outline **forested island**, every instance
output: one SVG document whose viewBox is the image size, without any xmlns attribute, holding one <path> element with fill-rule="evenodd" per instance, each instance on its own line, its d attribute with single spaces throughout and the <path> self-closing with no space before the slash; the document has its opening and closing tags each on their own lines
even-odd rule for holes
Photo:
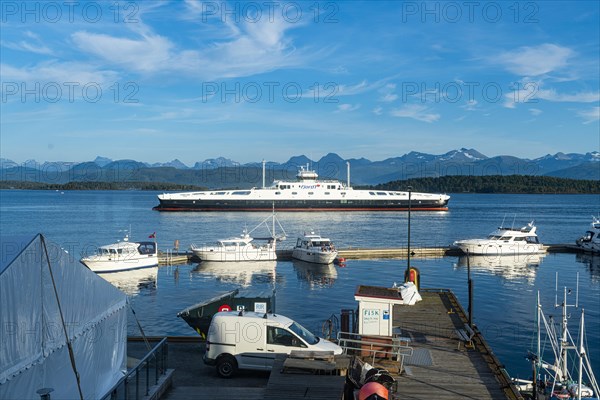
<svg viewBox="0 0 600 400">
<path fill-rule="evenodd" d="M 434 178 L 423 178 L 393 181 L 388 183 L 372 186 L 373 189 L 392 190 L 406 190 L 410 185 L 413 191 L 418 192 L 459 193 L 482 193 L 547 194 L 600 194 L 600 180 L 582 180 L 550 177 L 546 176 L 512 175 L 488 175 L 486 176 L 446 176 Z"/>
<path fill-rule="evenodd" d="M 495 175 L 490 176 L 448 176 L 433 178 L 423 178 L 400 180 L 378 185 L 360 187 L 384 190 L 396 190 L 405 191 L 409 186 L 416 192 L 449 193 L 512 193 L 549 194 L 600 194 L 600 180 L 581 180 L 539 176 L 515 175 Z M 202 186 L 157 182 L 114 182 L 76 181 L 63 184 L 22 181 L 0 181 L 0 189 L 43 190 L 136 190 L 159 191 L 189 191 L 208 190 Z"/>
</svg>

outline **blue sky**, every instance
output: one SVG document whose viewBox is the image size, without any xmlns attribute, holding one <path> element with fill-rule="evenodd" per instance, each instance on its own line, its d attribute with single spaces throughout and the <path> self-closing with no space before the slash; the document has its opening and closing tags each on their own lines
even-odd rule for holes
<svg viewBox="0 0 600 400">
<path fill-rule="evenodd" d="M 178 159 L 189 165 L 219 155 L 241 162 L 262 160 L 286 161 L 290 156 L 304 154 L 315 160 L 332 151 L 345 158 L 380 160 L 413 151 L 439 154 L 463 147 L 472 147 L 489 156 L 509 154 L 531 159 L 558 151 L 583 153 L 600 149 L 599 33 L 599 1 L 478 2 L 288 1 L 229 2 L 221 1 L 1 2 L 1 87 L 0 156 L 17 161 L 85 161 L 100 155 L 111 158 L 158 162 Z"/>
</svg>

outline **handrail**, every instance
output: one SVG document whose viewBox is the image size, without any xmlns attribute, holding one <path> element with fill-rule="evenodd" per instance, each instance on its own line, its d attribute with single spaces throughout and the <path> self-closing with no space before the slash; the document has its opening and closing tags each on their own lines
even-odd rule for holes
<svg viewBox="0 0 600 400">
<path fill-rule="evenodd" d="M 135 367 L 128 371 L 100 400 L 114 400 L 120 398 L 127 400 L 131 398 L 137 400 L 142 398 L 148 396 L 150 386 L 157 384 L 160 375 L 164 375 L 166 371 L 168 351 L 168 341 L 166 336 L 160 342 L 153 347 L 139 362 Z M 145 379 L 145 392 L 140 394 L 139 386 L 141 373 L 145 368 L 145 374 L 142 375 Z M 135 395 L 130 398 L 128 389 L 130 380 L 135 380 Z M 154 374 L 153 378 L 154 383 L 151 384 L 150 372 L 153 360 Z M 119 398 L 119 392 L 122 392 L 123 396 Z"/>
<path fill-rule="evenodd" d="M 372 353 L 372 364 L 374 364 L 377 355 L 390 355 L 395 356 L 397 361 L 400 361 L 400 370 L 403 367 L 404 357 L 411 357 L 413 354 L 413 348 L 403 343 L 408 343 L 407 338 L 393 337 L 392 338 L 386 337 L 387 339 L 391 339 L 393 343 L 386 343 L 364 340 L 360 336 L 359 334 L 347 332 L 338 332 L 337 338 L 338 344 L 346 353 L 349 350 L 357 350 Z M 369 348 L 363 348 L 364 345 L 369 346 Z M 379 347 L 378 349 L 372 348 L 375 346 Z M 351 339 L 353 336 L 358 338 L 355 339 Z M 359 345 L 358 347 L 352 345 Z"/>
</svg>

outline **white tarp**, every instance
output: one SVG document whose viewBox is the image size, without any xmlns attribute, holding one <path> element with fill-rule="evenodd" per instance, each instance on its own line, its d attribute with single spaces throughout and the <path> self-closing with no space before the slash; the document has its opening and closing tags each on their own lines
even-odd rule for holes
<svg viewBox="0 0 600 400">
<path fill-rule="evenodd" d="M 0 239 L 0 399 L 40 399 L 36 391 L 42 388 L 53 388 L 52 400 L 80 398 L 76 378 L 71 363 L 58 303 L 61 307 L 68 336 L 72 344 L 76 369 L 80 377 L 81 388 L 85 399 L 95 399 L 103 396 L 123 376 L 126 369 L 126 354 L 127 326 L 126 298 L 124 294 L 81 264 L 57 245 L 38 235 L 26 241 L 21 238 Z M 48 261 L 51 267 L 59 301 L 56 296 Z"/>
<path fill-rule="evenodd" d="M 408 305 L 413 305 L 417 302 L 421 301 L 423 299 L 418 292 L 416 286 L 413 282 L 406 282 L 398 287 L 403 301 L 403 304 Z"/>
</svg>

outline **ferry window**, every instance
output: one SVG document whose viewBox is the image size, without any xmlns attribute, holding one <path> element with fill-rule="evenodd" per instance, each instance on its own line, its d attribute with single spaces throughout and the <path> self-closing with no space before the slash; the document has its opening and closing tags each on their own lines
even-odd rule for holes
<svg viewBox="0 0 600 400">
<path fill-rule="evenodd" d="M 308 195 L 312 195 L 315 193 L 313 192 L 308 192 Z"/>
<path fill-rule="evenodd" d="M 331 193 L 329 192 L 324 192 L 325 195 L 329 195 Z"/>
<path fill-rule="evenodd" d="M 377 192 L 377 195 L 387 195 L 387 193 L 385 192 Z"/>
<path fill-rule="evenodd" d="M 274 193 L 277 195 L 280 195 L 282 193 L 278 191 Z"/>
<path fill-rule="evenodd" d="M 292 192 L 292 195 L 296 195 L 299 193 L 296 192 Z"/>
<path fill-rule="evenodd" d="M 227 193 L 225 192 L 217 192 L 213 194 L 217 195 L 223 195 Z"/>
<path fill-rule="evenodd" d="M 370 195 L 375 195 L 375 193 L 373 192 L 369 192 Z"/>
</svg>

